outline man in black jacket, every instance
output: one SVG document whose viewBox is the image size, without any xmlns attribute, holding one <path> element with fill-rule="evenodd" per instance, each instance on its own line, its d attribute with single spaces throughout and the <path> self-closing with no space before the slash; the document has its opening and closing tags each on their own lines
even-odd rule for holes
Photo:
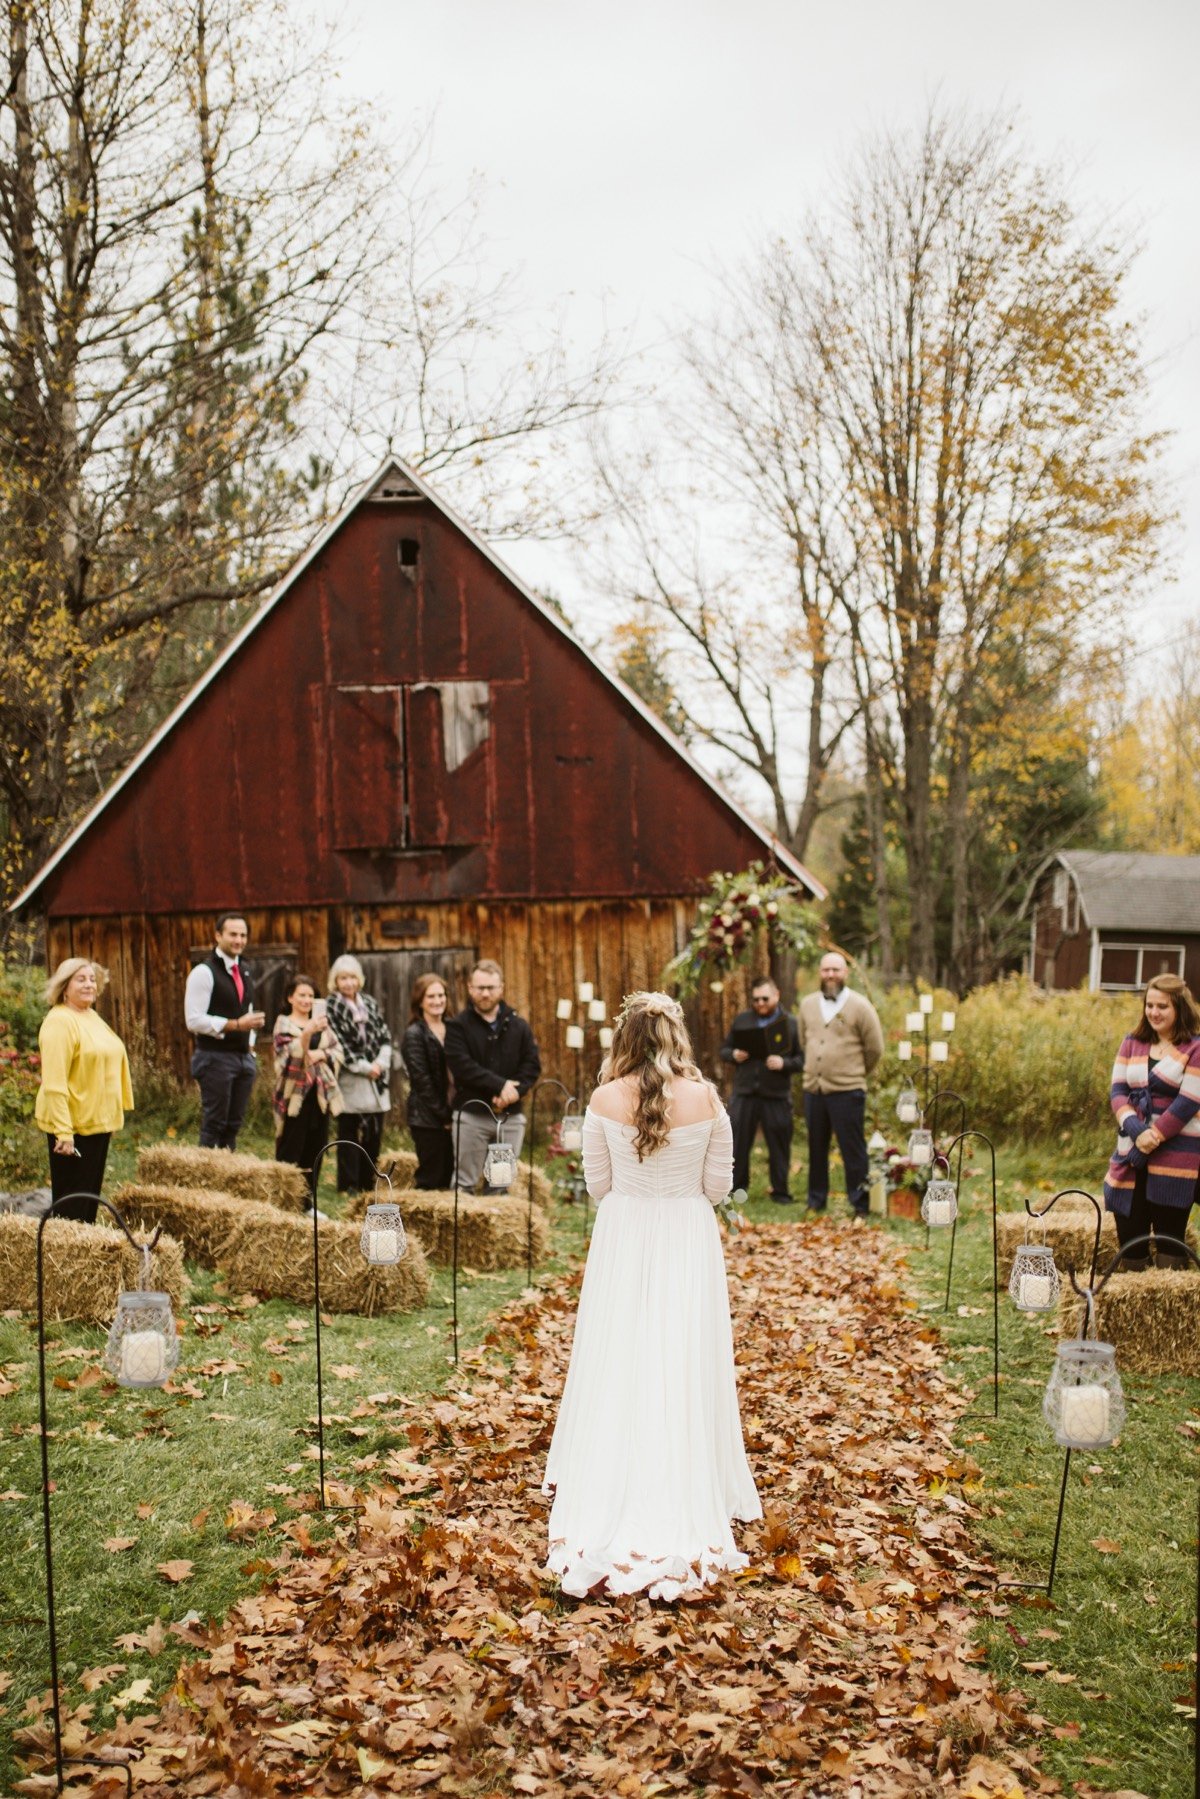
<svg viewBox="0 0 1200 1799">
<path fill-rule="evenodd" d="M 791 1079 L 802 1072 L 804 1064 L 795 1018 L 781 1008 L 779 990 L 769 976 L 756 980 L 751 991 L 752 1010 L 738 1014 L 720 1051 L 721 1060 L 735 1065 L 734 1085 L 729 1107 L 734 1143 L 733 1188 L 748 1188 L 751 1150 L 760 1124 L 767 1145 L 772 1199 L 779 1204 L 793 1203 L 788 1188 L 793 1128 Z"/>
<path fill-rule="evenodd" d="M 541 1073 L 540 1057 L 530 1025 L 503 1000 L 503 974 L 495 961 L 482 960 L 472 969 L 468 983 L 469 1006 L 447 1023 L 445 1043 L 446 1059 L 455 1083 L 452 1129 L 458 1161 L 456 1185 L 474 1192 L 482 1173 L 488 1146 L 497 1138 L 497 1128 L 483 1108 L 466 1104 L 472 1100 L 482 1100 L 500 1116 L 499 1139 L 513 1146 L 519 1159 L 526 1122 L 520 1107 L 525 1093 L 534 1085 Z M 502 1190 L 490 1185 L 485 1191 Z"/>
</svg>

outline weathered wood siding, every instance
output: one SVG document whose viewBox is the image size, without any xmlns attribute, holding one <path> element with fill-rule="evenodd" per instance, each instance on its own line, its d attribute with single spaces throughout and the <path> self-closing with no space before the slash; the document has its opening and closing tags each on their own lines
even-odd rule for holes
<svg viewBox="0 0 1200 1799">
<path fill-rule="evenodd" d="M 659 985 L 664 964 L 682 947 L 694 915 L 693 898 L 636 901 L 512 903 L 471 902 L 422 906 L 249 909 L 250 961 L 286 950 L 298 966 L 323 985 L 332 959 L 342 952 L 404 952 L 456 948 L 499 961 L 505 972 L 507 998 L 535 1026 L 546 1074 L 573 1084 L 576 1059 L 564 1046 L 565 1025 L 556 1019 L 556 1000 L 574 996 L 579 982 L 591 981 L 612 1012 L 627 992 Z M 186 1077 L 192 1045 L 183 1021 L 183 990 L 195 950 L 212 946 L 212 916 L 206 911 L 156 916 L 91 916 L 49 919 L 47 950 L 50 965 L 69 955 L 87 955 L 110 969 L 111 983 L 101 1007 L 127 1043 L 136 1047 L 151 1039 L 160 1058 L 180 1078 Z M 748 1003 L 746 976 L 738 976 L 717 996 L 706 989 L 688 1010 L 699 1052 L 708 1072 L 717 1073 L 716 1050 L 734 1012 Z M 599 1059 L 597 1025 L 588 1025 L 584 1073 L 590 1087 Z M 399 940 L 387 931 L 403 918 L 409 928 L 418 918 L 425 929 Z M 451 996 L 456 1008 L 466 1003 L 465 989 Z"/>
</svg>

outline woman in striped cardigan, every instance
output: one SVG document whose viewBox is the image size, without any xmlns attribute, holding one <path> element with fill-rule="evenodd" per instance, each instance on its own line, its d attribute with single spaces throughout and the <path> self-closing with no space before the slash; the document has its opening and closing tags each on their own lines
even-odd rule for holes
<svg viewBox="0 0 1200 1799">
<path fill-rule="evenodd" d="M 1120 1134 L 1104 1185 L 1105 1206 L 1114 1214 L 1119 1242 L 1123 1245 L 1140 1236 L 1154 1235 L 1158 1266 L 1187 1266 L 1182 1244 L 1200 1170 L 1200 1014 L 1189 988 L 1179 976 L 1159 975 L 1145 993 L 1142 1017 L 1134 1031 L 1123 1039 L 1112 1071 L 1111 1102 Z M 1123 1268 L 1146 1267 L 1145 1257 L 1123 1261 Z"/>
</svg>

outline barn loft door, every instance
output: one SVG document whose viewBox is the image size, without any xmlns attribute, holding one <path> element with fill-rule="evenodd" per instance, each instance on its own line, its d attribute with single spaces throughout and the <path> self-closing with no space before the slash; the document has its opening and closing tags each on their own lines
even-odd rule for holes
<svg viewBox="0 0 1200 1799">
<path fill-rule="evenodd" d="M 487 683 L 455 681 L 415 685 L 405 690 L 408 841 L 414 848 L 477 844 L 487 838 L 490 821 L 490 720 Z"/>
<path fill-rule="evenodd" d="M 447 989 L 447 1016 L 461 1010 L 466 1003 L 466 985 L 469 972 L 477 957 L 475 948 L 449 947 L 400 951 L 355 952 L 363 968 L 365 989 L 376 999 L 382 1009 L 398 1054 L 400 1040 L 409 1023 L 412 986 L 419 976 L 426 973 L 437 974 Z M 399 1083 L 393 1083 L 393 1097 L 399 1093 Z"/>
<path fill-rule="evenodd" d="M 341 686 L 330 689 L 330 760 L 334 847 L 341 849 L 385 849 L 404 845 L 403 768 L 403 729 L 400 690 L 395 687 L 369 686 Z"/>
</svg>

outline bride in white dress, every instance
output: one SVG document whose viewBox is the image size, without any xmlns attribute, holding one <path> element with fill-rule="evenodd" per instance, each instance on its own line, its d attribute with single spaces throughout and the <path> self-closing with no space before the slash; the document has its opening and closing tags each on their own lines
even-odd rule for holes
<svg viewBox="0 0 1200 1799">
<path fill-rule="evenodd" d="M 760 1518 L 762 1510 L 744 1450 L 737 1398 L 724 1256 L 713 1207 L 728 1196 L 732 1170 L 732 1129 L 718 1094 L 696 1069 L 680 1006 L 665 993 L 638 993 L 627 998 L 584 1123 L 583 1154 L 588 1191 L 600 1204 L 587 1260 L 568 1376 L 548 1458 L 543 1491 L 556 1491 L 549 1521 L 548 1571 L 559 1576 L 563 1592 L 580 1597 L 603 1585 L 611 1595 L 646 1591 L 654 1598 L 672 1599 L 748 1562 L 735 1545 L 730 1520 Z"/>
</svg>

